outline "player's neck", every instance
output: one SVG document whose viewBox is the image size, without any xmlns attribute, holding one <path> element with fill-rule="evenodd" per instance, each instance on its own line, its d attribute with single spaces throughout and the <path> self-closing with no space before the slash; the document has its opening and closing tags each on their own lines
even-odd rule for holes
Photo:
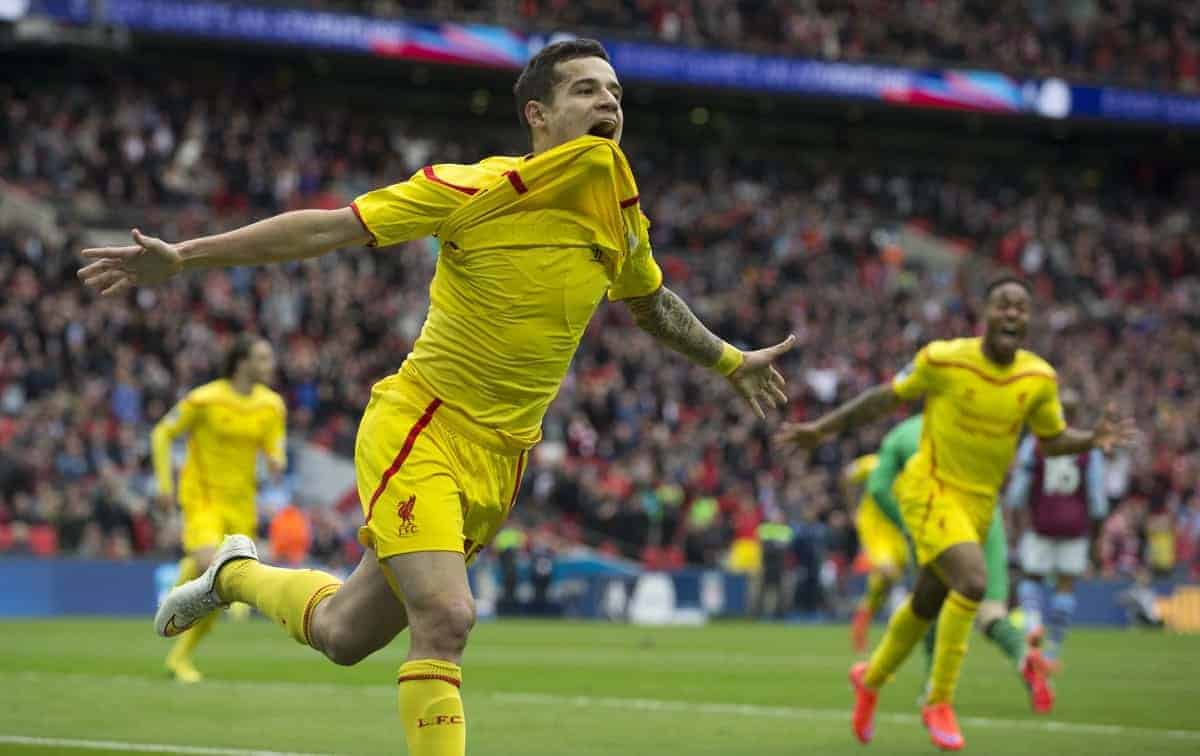
<svg viewBox="0 0 1200 756">
<path fill-rule="evenodd" d="M 247 396 L 251 394 L 253 390 L 255 381 L 251 378 L 240 376 L 235 376 L 229 379 L 229 383 L 231 387 L 236 393 Z"/>
<path fill-rule="evenodd" d="M 1006 367 L 1010 365 L 1015 361 L 1016 355 L 1015 351 L 1006 355 L 1001 355 L 995 351 L 994 347 L 987 340 L 983 340 L 981 346 L 981 350 L 985 359 L 992 363 L 1002 367 Z"/>
</svg>

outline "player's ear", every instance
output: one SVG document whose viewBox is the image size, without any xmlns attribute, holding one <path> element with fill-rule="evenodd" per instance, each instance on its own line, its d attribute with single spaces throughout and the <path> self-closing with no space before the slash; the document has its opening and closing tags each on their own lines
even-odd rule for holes
<svg viewBox="0 0 1200 756">
<path fill-rule="evenodd" d="M 545 117 L 542 104 L 535 100 L 529 100 L 524 107 L 524 112 L 527 123 L 532 127 L 545 127 Z"/>
</svg>

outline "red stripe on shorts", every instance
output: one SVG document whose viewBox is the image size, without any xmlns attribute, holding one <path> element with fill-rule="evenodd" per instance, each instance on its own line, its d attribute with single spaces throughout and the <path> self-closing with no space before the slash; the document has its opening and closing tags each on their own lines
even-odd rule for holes
<svg viewBox="0 0 1200 756">
<path fill-rule="evenodd" d="M 369 502 L 366 524 L 369 524 L 376 502 L 386 488 L 391 477 L 397 472 L 411 452 L 417 438 L 430 422 L 433 415 L 442 402 L 439 398 L 435 398 L 425 409 L 423 414 L 410 430 L 402 447 L 389 467 L 384 473 Z"/>
</svg>

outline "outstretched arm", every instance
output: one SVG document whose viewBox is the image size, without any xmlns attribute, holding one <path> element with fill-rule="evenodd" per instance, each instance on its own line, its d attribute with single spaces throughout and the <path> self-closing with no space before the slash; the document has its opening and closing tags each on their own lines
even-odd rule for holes
<svg viewBox="0 0 1200 756">
<path fill-rule="evenodd" d="M 662 344 L 682 354 L 696 364 L 709 368 L 715 368 L 722 355 L 725 343 L 708 329 L 694 314 L 681 298 L 664 285 L 651 294 L 624 300 L 640 329 L 655 337 Z"/>
<path fill-rule="evenodd" d="M 712 333 L 695 315 L 681 298 L 663 285 L 651 294 L 625 299 L 638 327 L 652 336 L 660 343 L 683 355 L 696 364 L 713 369 L 725 375 L 737 392 L 745 398 L 760 418 L 765 418 L 762 402 L 773 408 L 786 403 L 787 397 L 783 390 L 785 382 L 773 365 L 774 360 L 791 349 L 794 342 L 793 335 L 769 348 L 748 352 L 741 352 Z"/>
<path fill-rule="evenodd" d="M 1135 442 L 1138 434 L 1131 418 L 1122 417 L 1113 403 L 1106 407 L 1103 415 L 1092 430 L 1085 430 L 1069 427 L 1054 437 L 1039 439 L 1040 448 L 1045 456 L 1054 456 L 1079 454 L 1095 448 L 1109 454 L 1114 448 L 1129 446 Z"/>
<path fill-rule="evenodd" d="M 290 261 L 315 257 L 347 245 L 367 242 L 371 237 L 351 207 L 334 210 L 303 210 L 288 212 L 224 233 L 171 244 L 143 234 L 135 228 L 132 233 L 135 245 L 84 249 L 82 255 L 93 262 L 80 270 L 78 274 L 84 284 L 104 294 L 118 294 L 138 286 L 156 285 L 181 272 L 216 267 L 239 266 Z"/>
<path fill-rule="evenodd" d="M 813 422 L 786 424 L 775 437 L 777 443 L 794 444 L 800 448 L 811 449 L 820 444 L 826 437 L 859 427 L 889 414 L 903 402 L 890 384 L 881 384 L 869 389 Z"/>
</svg>

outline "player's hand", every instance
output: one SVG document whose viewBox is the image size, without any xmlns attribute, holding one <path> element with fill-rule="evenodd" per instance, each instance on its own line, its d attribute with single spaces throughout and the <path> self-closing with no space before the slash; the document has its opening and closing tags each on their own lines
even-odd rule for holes
<svg viewBox="0 0 1200 756">
<path fill-rule="evenodd" d="M 156 238 L 143 235 L 137 228 L 132 230 L 134 246 L 91 248 L 82 251 L 83 258 L 95 261 L 80 269 L 77 275 L 86 286 L 105 296 L 120 294 L 139 286 L 152 286 L 163 282 L 182 271 L 182 259 L 177 247 Z"/>
<path fill-rule="evenodd" d="M 1122 417 L 1114 403 L 1109 403 L 1105 408 L 1103 415 L 1093 428 L 1093 446 L 1100 449 L 1106 454 L 1111 453 L 1113 449 L 1128 447 L 1134 445 L 1138 439 L 1139 433 L 1131 417 Z"/>
<path fill-rule="evenodd" d="M 799 449 L 808 450 L 814 449 L 823 441 L 827 434 L 818 422 L 807 422 L 803 423 L 785 423 L 773 438 L 774 443 L 782 446 L 793 445 Z"/>
<path fill-rule="evenodd" d="M 760 419 L 765 419 L 764 404 L 772 408 L 780 407 L 789 400 L 784 390 L 786 383 L 783 377 L 773 366 L 773 362 L 792 348 L 795 342 L 795 335 L 789 335 L 785 340 L 771 347 L 743 353 L 743 363 L 726 378 L 734 388 L 749 404 Z"/>
</svg>

